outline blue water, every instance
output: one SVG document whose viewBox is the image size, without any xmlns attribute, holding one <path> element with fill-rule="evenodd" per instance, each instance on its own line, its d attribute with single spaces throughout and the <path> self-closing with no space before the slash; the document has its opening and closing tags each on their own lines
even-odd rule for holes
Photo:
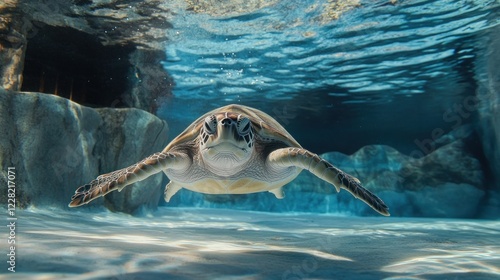
<svg viewBox="0 0 500 280">
<path fill-rule="evenodd" d="M 478 40 L 490 28 L 499 24 L 498 7 L 494 1 L 400 1 L 394 6 L 385 1 L 363 1 L 361 6 L 344 12 L 338 20 L 321 20 L 322 6 L 323 1 L 281 1 L 276 4 L 252 13 L 229 17 L 217 17 L 181 12 L 174 20 L 174 27 L 170 32 L 172 41 L 168 44 L 165 68 L 175 79 L 177 86 L 175 93 L 176 99 L 206 99 L 218 105 L 228 102 L 268 99 L 272 101 L 291 100 L 299 95 L 319 91 L 328 96 L 337 97 L 341 104 L 358 103 L 389 102 L 398 96 L 409 96 L 425 93 L 426 85 L 446 78 L 448 82 L 457 82 L 464 73 L 449 71 L 477 55 L 482 42 Z"/>
</svg>

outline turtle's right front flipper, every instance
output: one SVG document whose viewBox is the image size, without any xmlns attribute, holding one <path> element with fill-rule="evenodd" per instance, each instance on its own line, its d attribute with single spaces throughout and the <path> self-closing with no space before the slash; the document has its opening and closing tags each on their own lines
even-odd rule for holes
<svg viewBox="0 0 500 280">
<path fill-rule="evenodd" d="M 165 152 L 167 153 L 161 152 L 154 154 L 131 166 L 109 173 L 98 176 L 97 178 L 89 183 L 78 188 L 73 195 L 69 204 L 69 207 L 77 207 L 86 204 L 95 199 L 115 190 L 121 191 L 126 186 L 144 179 L 165 169 L 179 169 L 186 168 L 190 163 L 190 159 L 184 154 Z"/>
</svg>

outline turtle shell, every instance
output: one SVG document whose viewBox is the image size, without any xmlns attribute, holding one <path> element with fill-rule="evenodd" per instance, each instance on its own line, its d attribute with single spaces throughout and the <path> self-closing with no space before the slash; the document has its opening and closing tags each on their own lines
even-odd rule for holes
<svg viewBox="0 0 500 280">
<path fill-rule="evenodd" d="M 249 119 L 256 134 L 262 139 L 267 140 L 263 142 L 281 142 L 290 147 L 301 147 L 299 143 L 273 118 L 267 114 L 259 110 L 250 107 L 234 104 L 233 104 L 215 109 L 203 115 L 197 119 L 180 134 L 167 145 L 163 152 L 167 152 L 179 145 L 182 145 L 191 142 L 197 138 L 204 123 L 205 118 L 208 116 L 220 113 L 231 112 L 235 114 L 241 114 L 245 116 Z"/>
</svg>

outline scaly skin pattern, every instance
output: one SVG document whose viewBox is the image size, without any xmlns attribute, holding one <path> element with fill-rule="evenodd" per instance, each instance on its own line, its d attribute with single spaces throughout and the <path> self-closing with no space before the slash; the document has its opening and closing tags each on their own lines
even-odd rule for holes
<svg viewBox="0 0 500 280">
<path fill-rule="evenodd" d="M 154 154 L 131 166 L 109 173 L 98 176 L 95 180 L 78 188 L 72 197 L 69 206 L 74 207 L 80 206 L 88 203 L 97 198 L 116 190 L 120 191 L 126 186 L 142 180 L 150 176 L 160 172 L 166 168 L 180 169 L 187 168 L 188 162 L 186 155 L 175 153 L 166 153 L 160 152 Z"/>
</svg>

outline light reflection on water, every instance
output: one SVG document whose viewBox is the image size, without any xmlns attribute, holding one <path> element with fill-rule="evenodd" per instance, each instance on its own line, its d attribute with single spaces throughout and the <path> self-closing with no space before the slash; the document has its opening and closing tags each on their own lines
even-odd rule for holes
<svg viewBox="0 0 500 280">
<path fill-rule="evenodd" d="M 398 273 L 409 273 L 417 275 L 421 274 L 432 275 L 447 274 L 452 273 L 457 274 L 474 272 L 490 274 L 493 277 L 500 277 L 500 269 L 498 265 L 500 258 L 498 255 L 498 248 L 481 247 L 464 247 L 459 250 L 426 248 L 421 249 L 429 255 L 426 255 L 413 258 L 394 263 L 383 268 L 383 271 Z"/>
<path fill-rule="evenodd" d="M 334 275 L 338 277 L 371 277 L 377 279 L 404 279 L 433 277 L 474 279 L 483 277 L 500 277 L 500 221 L 393 218 L 336 217 L 331 215 L 277 214 L 244 211 L 177 208 L 164 208 L 153 214 L 137 217 L 108 212 L 45 210 L 33 209 L 19 212 L 20 230 L 18 234 L 18 251 L 19 257 L 18 272 L 10 279 L 64 277 L 79 279 L 145 277 L 156 279 L 175 276 L 181 279 L 198 278 L 204 279 L 226 277 L 290 279 L 304 278 L 329 279 Z"/>
<path fill-rule="evenodd" d="M 205 99 L 232 102 L 264 97 L 270 100 L 290 99 L 297 95 L 312 91 L 325 91 L 332 94 L 349 94 L 344 102 L 381 100 L 390 101 L 394 95 L 410 95 L 423 93 L 430 82 L 446 78 L 448 84 L 464 73 L 455 73 L 461 63 L 476 56 L 481 45 L 482 32 L 500 24 L 498 16 L 499 3 L 494 1 L 397 1 L 392 6 L 386 1 L 366 1 L 356 8 L 344 12 L 338 20 L 322 21 L 318 19 L 323 0 L 310 1 L 282 1 L 255 12 L 234 17 L 216 17 L 179 10 L 177 16 L 173 19 L 174 27 L 170 32 L 171 40 L 166 48 L 168 60 L 164 63 L 165 68 L 175 79 L 177 86 L 174 92 L 177 99 Z M 385 95 L 389 89 L 392 93 Z"/>
</svg>

